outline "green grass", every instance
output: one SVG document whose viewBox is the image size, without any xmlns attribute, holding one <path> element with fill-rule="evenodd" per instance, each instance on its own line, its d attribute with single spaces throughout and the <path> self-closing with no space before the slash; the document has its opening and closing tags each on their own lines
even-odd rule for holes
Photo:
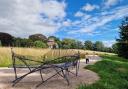
<svg viewBox="0 0 128 89">
<path fill-rule="evenodd" d="M 115 56 L 105 55 L 107 56 L 102 56 L 103 58 L 103 60 L 96 63 L 97 64 L 87 66 L 86 68 L 95 72 L 98 73 L 99 77 L 100 75 L 100 80 L 95 83 L 91 85 L 80 85 L 78 89 L 128 89 L 128 60 Z"/>
</svg>

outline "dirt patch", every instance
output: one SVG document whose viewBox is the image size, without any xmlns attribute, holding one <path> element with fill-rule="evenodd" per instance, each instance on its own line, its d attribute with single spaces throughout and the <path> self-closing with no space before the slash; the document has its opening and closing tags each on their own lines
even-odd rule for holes
<svg viewBox="0 0 128 89">
<path fill-rule="evenodd" d="M 89 65 L 87 64 L 85 64 L 85 60 L 82 60 L 80 64 L 80 68 L 79 73 L 77 77 L 75 75 L 69 74 L 70 85 L 68 86 L 66 81 L 61 77 L 57 75 L 57 76 L 54 77 L 50 80 L 40 86 L 41 87 L 36 88 L 35 86 L 41 82 L 41 80 L 40 76 L 38 72 L 36 73 L 34 73 L 28 76 L 21 81 L 14 87 L 12 87 L 12 80 L 14 80 L 14 73 L 12 68 L 1 68 L 0 71 L 0 89 L 74 89 L 78 87 L 78 85 L 83 84 L 91 84 L 97 81 L 98 79 L 99 81 L 99 76 L 94 72 L 83 68 L 87 65 Z M 29 70 L 23 69 L 19 69 L 19 76 L 28 71 Z M 43 74 L 44 79 L 45 78 L 51 75 L 52 75 L 52 73 L 50 74 Z M 93 60 L 92 62 L 91 59 L 89 64 L 90 64 L 94 64 L 96 61 Z M 72 70 L 73 73 L 76 70 Z"/>
</svg>

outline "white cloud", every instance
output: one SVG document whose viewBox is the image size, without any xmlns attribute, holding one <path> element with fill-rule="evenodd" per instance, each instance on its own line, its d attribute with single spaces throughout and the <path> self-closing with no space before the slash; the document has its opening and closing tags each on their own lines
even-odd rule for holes
<svg viewBox="0 0 128 89">
<path fill-rule="evenodd" d="M 42 13 L 43 13 L 50 18 L 54 18 L 57 17 L 62 18 L 66 16 L 66 14 L 64 10 L 66 6 L 67 5 L 63 2 L 60 2 L 53 0 L 48 1 L 44 0 L 42 4 Z"/>
<path fill-rule="evenodd" d="M 83 19 L 86 20 L 92 17 L 90 16 L 92 15 L 87 14 L 84 14 Z"/>
<path fill-rule="evenodd" d="M 86 11 L 91 11 L 95 9 L 98 9 L 100 7 L 96 5 L 92 5 L 88 3 L 82 8 L 82 9 Z"/>
<path fill-rule="evenodd" d="M 106 8 L 110 8 L 109 7 L 117 4 L 120 0 L 104 0 L 104 4 Z"/>
<path fill-rule="evenodd" d="M 103 44 L 107 47 L 113 47 L 111 46 L 117 42 L 114 40 L 106 40 L 108 41 L 103 41 Z"/>
<path fill-rule="evenodd" d="M 103 27 L 104 26 L 108 23 L 112 21 L 117 20 L 123 18 L 123 17 L 128 15 L 128 13 L 126 13 L 128 10 L 128 6 L 121 6 L 123 7 L 119 7 L 115 8 L 112 10 L 108 12 L 104 12 L 107 14 L 104 15 L 99 13 L 99 15 L 95 16 L 93 16 L 87 20 L 83 19 L 80 21 L 76 21 L 80 23 L 77 24 L 77 23 L 74 25 L 80 28 L 80 30 L 71 31 L 68 33 L 74 33 L 72 34 L 77 33 L 77 34 L 80 33 L 85 33 L 89 34 L 94 33 L 94 31 L 98 29 L 99 27 Z"/>
<path fill-rule="evenodd" d="M 82 19 L 86 20 L 90 18 L 91 16 L 91 15 L 84 13 L 80 11 L 79 11 L 74 15 L 77 17 L 82 17 Z"/>
<path fill-rule="evenodd" d="M 45 1 L 39 0 L 0 0 L 0 32 L 6 32 L 11 34 L 15 36 L 26 37 L 27 37 L 32 34 L 39 33 L 47 35 L 54 34 L 58 29 L 61 25 L 63 21 L 63 20 L 66 15 L 65 11 L 66 5 L 64 2 L 59 2 L 55 0 L 43 0 Z M 57 19 L 57 23 L 56 21 Z"/>
<path fill-rule="evenodd" d="M 64 27 L 71 26 L 72 23 L 71 20 L 67 19 L 66 21 L 63 21 L 63 25 Z"/>
<path fill-rule="evenodd" d="M 84 16 L 84 13 L 80 11 L 78 11 L 75 15 L 76 17 L 80 17 Z"/>
</svg>

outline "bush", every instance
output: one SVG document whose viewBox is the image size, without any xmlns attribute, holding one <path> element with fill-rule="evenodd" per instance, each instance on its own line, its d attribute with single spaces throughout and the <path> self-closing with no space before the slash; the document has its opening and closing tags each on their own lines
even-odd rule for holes
<svg viewBox="0 0 128 89">
<path fill-rule="evenodd" d="M 40 41 L 35 41 L 34 44 L 35 47 L 40 48 L 46 48 L 47 46 L 44 42 Z"/>
</svg>

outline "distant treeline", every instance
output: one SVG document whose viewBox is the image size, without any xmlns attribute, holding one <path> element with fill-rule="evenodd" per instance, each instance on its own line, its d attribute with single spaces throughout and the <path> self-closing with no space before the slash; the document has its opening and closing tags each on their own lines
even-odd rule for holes
<svg viewBox="0 0 128 89">
<path fill-rule="evenodd" d="M 22 38 L 11 36 L 10 34 L 6 33 L 4 33 L 0 32 L 0 45 L 2 46 L 6 46 L 21 47 L 31 47 L 44 48 L 48 48 L 49 46 L 48 47 L 48 42 L 50 38 L 54 39 L 54 41 L 57 45 L 57 47 L 52 47 L 54 48 L 69 49 L 81 49 L 92 50 L 96 51 L 109 52 L 115 52 L 116 46 L 114 45 L 111 47 L 105 47 L 103 43 L 100 41 L 96 41 L 94 44 L 92 41 L 88 40 L 84 42 L 84 43 L 78 40 L 66 38 L 62 40 L 61 40 L 58 38 L 54 36 L 49 36 L 48 39 L 45 35 L 39 34 L 35 34 L 31 35 L 27 38 Z"/>
</svg>

